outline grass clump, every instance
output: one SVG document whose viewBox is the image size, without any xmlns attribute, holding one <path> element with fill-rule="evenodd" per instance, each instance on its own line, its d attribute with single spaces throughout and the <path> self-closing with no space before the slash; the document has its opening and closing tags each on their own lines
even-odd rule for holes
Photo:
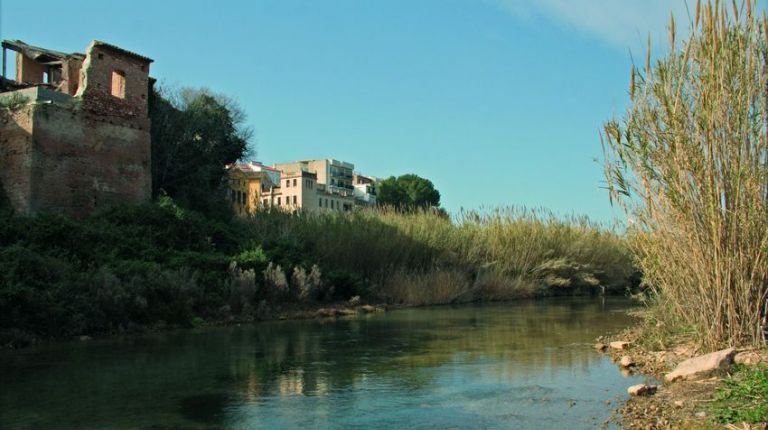
<svg viewBox="0 0 768 430">
<path fill-rule="evenodd" d="M 631 106 L 623 119 L 606 122 L 603 135 L 606 158 L 606 174 L 612 198 L 624 205 L 632 226 L 628 240 L 639 258 L 645 282 L 657 292 L 655 317 L 670 326 L 694 327 L 702 344 L 713 349 L 726 344 L 764 346 L 768 320 L 768 136 L 766 132 L 768 119 L 768 17 L 757 13 L 755 1 L 696 3 L 690 39 L 677 43 L 674 18 L 670 22 L 670 53 L 652 64 L 649 50 L 644 68 L 633 67 L 630 80 Z"/>
<path fill-rule="evenodd" d="M 768 366 L 764 365 L 749 367 L 742 365 L 736 365 L 734 375 L 722 382 L 715 395 L 715 399 L 712 408 L 714 418 L 721 423 L 759 423 L 768 422 Z"/>
</svg>

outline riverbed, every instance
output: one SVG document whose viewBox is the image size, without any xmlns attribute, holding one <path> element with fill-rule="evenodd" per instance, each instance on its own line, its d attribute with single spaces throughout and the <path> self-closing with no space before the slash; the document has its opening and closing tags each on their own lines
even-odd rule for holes
<svg viewBox="0 0 768 430">
<path fill-rule="evenodd" d="M 632 322 L 625 312 L 634 305 L 625 298 L 558 298 L 500 304 L 405 309 L 342 319 L 267 322 L 233 327 L 186 330 L 115 339 L 56 343 L 0 353 L 0 429 L 259 429 L 332 428 L 345 429 L 586 428 L 599 427 L 626 396 L 626 387 L 643 381 L 641 376 L 624 376 L 610 359 L 592 349 L 595 337 L 630 326 Z"/>
</svg>

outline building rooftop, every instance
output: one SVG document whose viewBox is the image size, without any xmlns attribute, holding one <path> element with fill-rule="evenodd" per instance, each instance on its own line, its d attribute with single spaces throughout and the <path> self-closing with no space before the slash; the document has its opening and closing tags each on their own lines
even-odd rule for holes
<svg viewBox="0 0 768 430">
<path fill-rule="evenodd" d="M 3 40 L 2 47 L 21 53 L 27 57 L 41 63 L 49 65 L 59 64 L 63 59 L 70 58 L 77 58 L 84 59 L 86 56 L 82 53 L 66 53 L 36 46 L 30 45 L 20 40 Z M 127 55 L 131 56 L 149 63 L 154 61 L 150 58 L 139 54 L 100 40 L 95 40 L 90 43 L 95 47 L 101 47 Z"/>
<path fill-rule="evenodd" d="M 268 171 L 279 172 L 279 170 L 265 165 L 259 162 L 255 161 L 249 161 L 251 162 L 240 163 L 236 163 L 226 166 L 227 169 L 232 168 L 236 168 L 248 172 L 253 172 Z"/>
<path fill-rule="evenodd" d="M 126 55 L 132 56 L 136 58 L 144 61 L 150 63 L 154 61 L 150 58 L 114 45 L 98 40 L 94 40 L 92 43 L 93 46 L 106 48 Z"/>
<path fill-rule="evenodd" d="M 75 57 L 84 59 L 86 55 L 79 53 L 66 53 L 36 46 L 30 45 L 20 40 L 4 40 L 1 47 L 21 53 L 27 57 L 41 63 L 49 65 L 56 64 L 60 64 L 61 60 L 71 57 Z"/>
</svg>

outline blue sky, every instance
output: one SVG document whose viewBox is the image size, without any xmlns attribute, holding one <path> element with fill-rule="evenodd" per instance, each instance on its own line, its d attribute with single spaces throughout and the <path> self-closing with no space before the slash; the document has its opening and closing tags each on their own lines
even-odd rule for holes
<svg viewBox="0 0 768 430">
<path fill-rule="evenodd" d="M 602 222 L 621 218 L 620 211 L 610 208 L 606 192 L 601 189 L 602 171 L 599 132 L 602 122 L 626 109 L 630 58 L 644 58 L 644 41 L 649 33 L 663 47 L 670 10 L 685 18 L 684 0 L 376 0 L 126 1 L 82 0 L 58 1 L 0 0 L 0 36 L 63 51 L 82 51 L 91 39 L 100 39 L 155 58 L 150 73 L 165 85 L 203 87 L 238 98 L 255 132 L 255 159 L 269 163 L 311 158 L 336 158 L 354 163 L 361 172 L 381 176 L 415 173 L 430 178 L 441 192 L 444 206 L 451 211 L 509 205 L 548 208 L 560 214 L 584 214 Z"/>
</svg>

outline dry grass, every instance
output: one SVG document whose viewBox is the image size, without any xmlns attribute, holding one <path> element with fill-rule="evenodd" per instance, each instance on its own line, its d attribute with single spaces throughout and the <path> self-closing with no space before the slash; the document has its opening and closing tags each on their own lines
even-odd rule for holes
<svg viewBox="0 0 768 430">
<path fill-rule="evenodd" d="M 590 222 L 584 218 L 559 218 L 547 212 L 508 208 L 485 212 L 464 212 L 452 220 L 437 212 L 428 210 L 406 213 L 384 208 L 343 213 L 302 213 L 262 212 L 249 219 L 244 227 L 246 236 L 254 238 L 254 244 L 285 243 L 316 258 L 325 271 L 342 271 L 358 275 L 384 296 L 395 302 L 413 304 L 432 304 L 479 300 L 501 300 L 547 294 L 549 286 L 568 292 L 583 287 L 592 291 L 599 286 L 610 292 L 624 292 L 635 269 L 632 256 L 623 237 L 613 230 Z"/>
<path fill-rule="evenodd" d="M 690 39 L 678 45 L 675 39 L 675 21 L 670 22 L 670 54 L 652 65 L 649 51 L 644 69 L 633 68 L 631 76 L 631 106 L 623 119 L 606 122 L 603 135 L 606 158 L 606 172 L 612 197 L 624 205 L 634 226 L 629 238 L 640 259 L 646 282 L 658 292 L 656 317 L 671 325 L 695 327 L 705 345 L 712 348 L 724 344 L 765 344 L 766 312 L 768 288 L 768 109 L 768 19 L 755 13 L 755 1 L 747 0 L 741 3 L 696 3 Z"/>
<path fill-rule="evenodd" d="M 458 303 L 471 301 L 470 286 L 465 272 L 457 269 L 437 269 L 426 273 L 411 272 L 404 270 L 398 270 L 382 279 L 382 292 L 390 300 L 395 303 L 414 305 L 424 305 Z"/>
</svg>

